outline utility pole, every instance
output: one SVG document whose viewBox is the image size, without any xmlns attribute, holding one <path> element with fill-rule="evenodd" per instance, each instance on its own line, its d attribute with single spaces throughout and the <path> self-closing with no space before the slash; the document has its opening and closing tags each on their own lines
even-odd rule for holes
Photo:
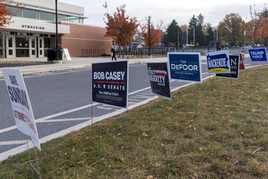
<svg viewBox="0 0 268 179">
<path fill-rule="evenodd" d="M 195 47 L 195 27 L 193 27 L 193 44 Z"/>
<path fill-rule="evenodd" d="M 246 31 L 244 31 L 244 46 L 246 46 Z"/>
<path fill-rule="evenodd" d="M 179 50 L 179 43 L 180 45 L 179 40 L 179 31 L 180 27 L 178 25 L 178 38 L 177 36 L 178 41 L 177 44 Z"/>
<path fill-rule="evenodd" d="M 148 28 L 149 38 L 148 47 L 149 45 L 148 57 L 150 57 L 151 56 L 150 51 L 150 21 L 151 17 L 149 15 L 148 20 Z"/>
<path fill-rule="evenodd" d="M 55 4 L 56 14 L 56 59 L 54 60 L 59 60 L 58 47 L 58 20 L 57 5 L 57 1 L 59 0 L 55 0 Z"/>
<path fill-rule="evenodd" d="M 186 26 L 186 44 L 188 44 L 188 26 Z"/>
<path fill-rule="evenodd" d="M 218 26 L 216 29 L 216 41 L 218 41 Z"/>
</svg>

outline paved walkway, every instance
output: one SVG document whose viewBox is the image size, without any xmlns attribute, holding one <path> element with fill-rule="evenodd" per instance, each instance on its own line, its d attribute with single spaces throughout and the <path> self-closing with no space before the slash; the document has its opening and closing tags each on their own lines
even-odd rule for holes
<svg viewBox="0 0 268 179">
<path fill-rule="evenodd" d="M 20 68 L 23 74 L 34 73 L 50 71 L 65 70 L 72 69 L 76 69 L 90 67 L 92 62 L 98 62 L 111 61 L 111 59 L 109 58 L 89 58 L 77 57 L 73 57 L 71 61 L 67 61 L 66 59 L 58 61 L 61 63 L 56 63 L 41 65 L 35 65 L 19 67 L 11 67 L 14 68 Z M 139 59 L 129 59 L 129 64 L 138 64 L 145 63 L 151 61 L 167 61 L 167 58 L 143 58 Z M 0 59 L 0 61 L 33 61 L 46 62 L 48 58 L 18 58 L 14 59 Z M 0 76 L 2 76 L 2 73 L 0 69 Z M 123 59 L 118 59 L 121 60 Z"/>
<path fill-rule="evenodd" d="M 60 60 L 60 63 L 56 63 L 41 65 L 37 65 L 18 67 L 13 67 L 16 68 L 20 68 L 23 74 L 35 73 L 42 72 L 54 71 L 63 70 L 74 69 L 85 68 L 90 67 L 92 62 L 98 62 L 111 61 L 111 58 L 104 58 L 76 57 L 72 57 L 72 61 L 67 61 L 66 59 L 62 60 Z M 129 63 L 130 65 L 135 64 L 140 64 L 148 62 L 162 62 L 167 61 L 167 57 L 163 58 L 147 58 L 129 59 Z M 46 58 L 26 58 L 6 59 L 0 59 L 0 61 L 39 61 L 46 62 L 48 58 L 44 57 Z M 203 62 L 206 61 L 206 57 L 201 55 L 201 59 Z M 0 67 L 0 76 L 2 76 L 2 72 Z M 248 56 L 248 54 L 245 55 Z M 118 59 L 121 60 L 123 59 Z"/>
</svg>

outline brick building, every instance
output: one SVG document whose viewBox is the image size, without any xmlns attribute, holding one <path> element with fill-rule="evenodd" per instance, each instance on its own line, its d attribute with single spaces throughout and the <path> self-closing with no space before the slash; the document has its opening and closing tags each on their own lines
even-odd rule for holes
<svg viewBox="0 0 268 179">
<path fill-rule="evenodd" d="M 56 48 L 56 27 L 55 0 L 15 0 L 10 4 L 10 8 L 18 13 L 12 19 L 13 23 L 7 26 L 0 34 L 0 58 L 24 58 L 22 57 L 35 58 L 46 57 L 48 48 Z M 106 30 L 106 28 L 87 25 L 84 24 L 84 7 L 58 2 L 58 41 L 61 48 L 67 48 L 72 57 L 87 56 L 98 56 L 105 53 L 110 55 L 111 41 L 110 37 L 104 37 Z M 23 3 L 24 8 L 14 8 L 19 3 Z"/>
</svg>

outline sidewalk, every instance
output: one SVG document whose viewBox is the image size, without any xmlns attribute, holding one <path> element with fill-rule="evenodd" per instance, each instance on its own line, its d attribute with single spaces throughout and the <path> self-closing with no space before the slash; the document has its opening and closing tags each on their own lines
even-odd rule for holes
<svg viewBox="0 0 268 179">
<path fill-rule="evenodd" d="M 111 61 L 111 59 L 109 58 L 94 58 L 86 57 L 88 58 L 80 57 L 73 57 L 71 61 L 67 61 L 66 59 L 59 61 L 62 63 L 56 63 L 40 65 L 36 65 L 17 67 L 11 67 L 14 68 L 20 68 L 23 74 L 35 73 L 53 71 L 65 70 L 74 69 L 78 69 L 91 67 L 91 63 L 94 62 L 100 62 Z M 151 61 L 167 61 L 167 58 L 143 58 L 141 59 L 129 59 L 129 63 L 130 65 L 137 64 L 145 63 Z M 14 59 L 0 59 L 0 61 L 29 61 L 46 62 L 48 58 L 18 58 Z M 2 72 L 1 69 L 3 68 L 0 68 L 0 76 L 2 76 Z M 119 59 L 119 61 L 121 60 L 123 59 Z"/>
<path fill-rule="evenodd" d="M 61 62 L 62 63 L 57 63 L 41 65 L 37 65 L 18 67 L 11 67 L 14 68 L 20 68 L 23 74 L 38 73 L 43 72 L 54 71 L 67 70 L 76 69 L 87 68 L 91 67 L 91 63 L 94 62 L 100 62 L 111 61 L 111 58 L 107 57 L 108 58 L 101 58 L 81 57 L 72 57 L 72 61 L 68 61 L 65 59 L 59 62 Z M 129 59 L 129 63 L 130 65 L 139 64 L 143 64 L 149 62 L 165 62 L 167 61 L 167 57 L 163 58 L 145 58 L 133 59 Z M 37 61 L 46 62 L 48 58 L 44 57 L 46 58 L 26 58 L 6 59 L 0 59 L 0 61 Z M 206 57 L 201 55 L 201 59 L 203 62 L 206 61 Z M 0 67 L 0 77 L 2 77 L 2 72 Z M 119 59 L 119 61 L 121 60 L 123 59 Z"/>
</svg>

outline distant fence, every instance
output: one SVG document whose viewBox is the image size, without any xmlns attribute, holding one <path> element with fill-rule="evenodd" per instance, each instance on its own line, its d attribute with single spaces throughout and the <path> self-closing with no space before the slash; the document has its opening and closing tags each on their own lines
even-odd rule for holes
<svg viewBox="0 0 268 179">
<path fill-rule="evenodd" d="M 148 56 L 148 52 L 149 52 L 148 48 L 142 48 L 132 49 L 128 48 L 130 49 L 123 49 L 118 51 L 118 50 L 115 52 L 116 56 L 134 57 L 146 57 Z M 166 55 L 168 51 L 168 49 L 166 48 L 151 48 L 150 50 L 150 54 L 153 55 Z"/>
<path fill-rule="evenodd" d="M 96 57 L 103 56 L 105 54 L 105 50 L 103 49 L 82 49 L 81 52 L 81 57 Z"/>
</svg>

